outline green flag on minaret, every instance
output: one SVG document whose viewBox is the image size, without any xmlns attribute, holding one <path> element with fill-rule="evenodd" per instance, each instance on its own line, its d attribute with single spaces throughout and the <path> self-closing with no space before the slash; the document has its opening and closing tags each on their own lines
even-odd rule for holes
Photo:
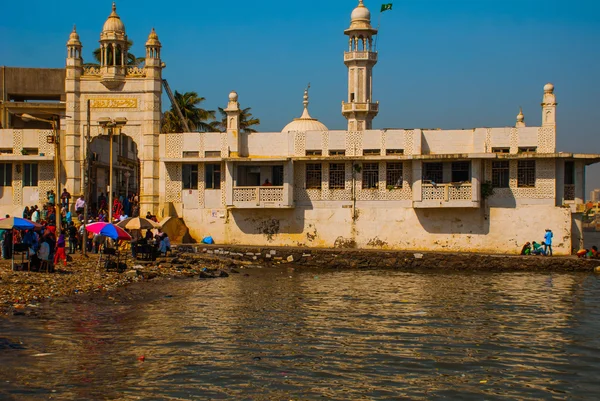
<svg viewBox="0 0 600 401">
<path fill-rule="evenodd" d="M 391 3 L 387 3 L 389 4 L 382 4 L 381 8 L 381 12 L 383 12 L 388 10 L 392 10 L 392 6 L 393 4 Z"/>
</svg>

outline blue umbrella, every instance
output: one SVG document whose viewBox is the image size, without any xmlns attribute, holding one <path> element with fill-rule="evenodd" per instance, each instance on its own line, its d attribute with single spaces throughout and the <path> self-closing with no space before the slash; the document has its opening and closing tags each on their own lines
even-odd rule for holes
<svg viewBox="0 0 600 401">
<path fill-rule="evenodd" d="M 86 226 L 86 230 L 93 233 L 99 234 L 112 239 L 115 240 L 119 239 L 124 240 L 131 240 L 131 236 L 125 231 L 121 228 L 110 223 L 104 222 L 97 222 L 87 225 Z"/>
<path fill-rule="evenodd" d="M 0 229 L 10 230 L 11 229 L 27 230 L 41 228 L 42 226 L 29 220 L 21 218 L 15 217 L 6 218 L 0 219 Z"/>
</svg>

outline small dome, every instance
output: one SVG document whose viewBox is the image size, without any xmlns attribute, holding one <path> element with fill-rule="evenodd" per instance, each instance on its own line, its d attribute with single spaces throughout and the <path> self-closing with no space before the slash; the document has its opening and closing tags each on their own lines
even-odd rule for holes
<svg viewBox="0 0 600 401">
<path fill-rule="evenodd" d="M 69 38 L 67 45 L 81 45 L 80 38 L 77 32 L 76 31 L 76 27 L 74 26 Z"/>
<path fill-rule="evenodd" d="M 108 18 L 104 24 L 102 32 L 114 32 L 125 33 L 125 27 L 119 16 L 117 15 L 116 10 L 116 5 L 113 1 L 112 11 Z"/>
<path fill-rule="evenodd" d="M 351 21 L 363 21 L 370 22 L 371 18 L 371 15 L 369 10 L 364 6 L 363 1 L 364 0 L 359 0 L 359 4 L 353 11 L 351 15 Z"/>
<path fill-rule="evenodd" d="M 547 83 L 544 87 L 544 91 L 548 93 L 552 93 L 554 90 L 554 85 L 551 83 Z"/>
<path fill-rule="evenodd" d="M 238 100 L 238 95 L 236 91 L 232 91 L 229 95 L 229 101 L 233 102 L 237 102 Z"/>
<path fill-rule="evenodd" d="M 157 34 L 156 33 L 154 28 L 153 27 L 150 34 L 149 34 L 147 42 L 146 41 L 146 46 L 152 46 L 156 47 L 156 46 L 160 47 L 161 45 Z"/>
<path fill-rule="evenodd" d="M 328 128 L 324 124 L 313 118 L 309 115 L 308 108 L 308 88 L 304 93 L 304 109 L 303 113 L 301 117 L 295 119 L 283 128 L 282 133 L 295 132 L 320 131 L 328 131 Z"/>
</svg>

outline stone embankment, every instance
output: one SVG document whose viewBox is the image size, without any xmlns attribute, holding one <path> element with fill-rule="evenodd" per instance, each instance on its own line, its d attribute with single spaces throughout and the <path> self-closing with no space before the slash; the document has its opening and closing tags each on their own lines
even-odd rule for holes
<svg viewBox="0 0 600 401">
<path fill-rule="evenodd" d="M 405 251 L 326 249 L 316 249 L 285 247 L 258 247 L 202 245 L 179 245 L 179 252 L 192 255 L 198 260 L 203 260 L 207 263 L 219 263 L 227 266 L 242 265 L 275 266 L 282 264 L 292 264 L 296 266 L 317 267 L 339 269 L 347 268 L 364 269 L 384 268 L 402 270 L 465 271 L 487 271 L 494 272 L 500 271 L 515 272 L 522 271 L 588 272 L 593 272 L 600 264 L 600 260 L 581 259 L 574 257 L 557 257 L 497 255 L 470 253 L 411 252 Z"/>
</svg>

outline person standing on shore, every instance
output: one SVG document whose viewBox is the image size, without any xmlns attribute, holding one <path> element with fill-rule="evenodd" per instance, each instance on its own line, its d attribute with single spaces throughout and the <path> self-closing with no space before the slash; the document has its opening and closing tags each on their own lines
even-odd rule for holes
<svg viewBox="0 0 600 401">
<path fill-rule="evenodd" d="M 64 233 L 61 232 L 56 244 L 56 250 L 53 263 L 56 265 L 60 260 L 61 258 L 64 262 L 64 266 L 66 267 L 67 265 L 67 261 L 65 249 L 66 242 Z"/>
<path fill-rule="evenodd" d="M 553 234 L 551 230 L 546 228 L 545 232 L 544 241 L 544 251 L 547 256 L 553 256 L 552 249 L 552 242 Z"/>
<path fill-rule="evenodd" d="M 61 199 L 62 207 L 66 209 L 70 208 L 69 207 L 69 203 L 71 198 L 71 194 L 68 192 L 66 188 L 65 189 L 64 187 L 63 192 L 61 195 Z"/>
</svg>

